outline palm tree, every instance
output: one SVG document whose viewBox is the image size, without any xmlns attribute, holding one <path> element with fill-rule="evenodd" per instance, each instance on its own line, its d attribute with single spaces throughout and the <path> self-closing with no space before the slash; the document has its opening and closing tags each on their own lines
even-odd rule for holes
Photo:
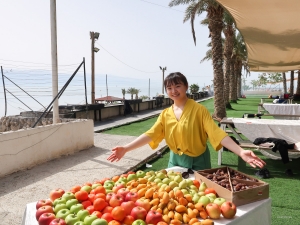
<svg viewBox="0 0 300 225">
<path fill-rule="evenodd" d="M 126 90 L 125 89 L 121 89 L 123 97 L 124 100 L 125 98 Z"/>
<path fill-rule="evenodd" d="M 131 94 L 131 101 L 133 98 L 134 93 L 135 95 L 135 91 L 136 89 L 131 87 L 127 89 L 126 93 Z"/>
<path fill-rule="evenodd" d="M 223 8 L 214 0 L 172 0 L 169 4 L 170 7 L 176 6 L 182 4 L 189 4 L 185 12 L 185 16 L 183 22 L 190 21 L 191 24 L 193 39 L 196 46 L 196 40 L 194 27 L 194 23 L 196 15 L 200 15 L 204 12 L 207 12 L 208 26 L 210 33 L 211 40 L 212 46 L 212 58 L 214 74 L 214 81 L 213 79 L 215 93 L 214 104 L 215 111 L 214 112 L 214 116 L 220 118 L 226 117 L 226 110 L 224 102 L 223 91 L 224 87 L 223 66 L 223 55 L 222 48 L 221 33 L 223 28 L 223 24 L 222 20 L 223 16 Z"/>
<path fill-rule="evenodd" d="M 134 89 L 133 94 L 135 94 L 136 95 L 135 99 L 138 99 L 138 95 L 140 91 L 139 89 Z"/>
</svg>

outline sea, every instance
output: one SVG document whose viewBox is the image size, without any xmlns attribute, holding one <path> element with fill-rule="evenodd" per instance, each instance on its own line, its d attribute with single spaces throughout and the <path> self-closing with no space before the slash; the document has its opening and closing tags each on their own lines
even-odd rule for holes
<svg viewBox="0 0 300 225">
<path fill-rule="evenodd" d="M 11 72 L 5 72 L 0 87 L 0 117 L 4 116 L 17 115 L 24 111 L 44 111 L 51 103 L 53 99 L 52 94 L 52 76 L 50 70 L 46 73 L 39 73 L 35 70 L 33 73 Z M 95 98 L 110 96 L 122 98 L 122 89 L 136 88 L 140 91 L 138 95 L 140 97 L 142 96 L 152 98 L 163 93 L 164 92 L 163 88 L 162 79 L 155 79 L 147 77 L 125 77 L 113 75 L 101 74 L 95 74 Z M 91 103 L 91 78 L 90 74 L 86 75 L 86 80 L 83 72 L 79 71 L 70 82 L 70 78 L 72 74 L 66 73 L 59 73 L 58 78 L 58 90 L 62 90 L 69 80 L 69 84 L 59 99 L 59 105 L 64 105 L 85 104 L 86 102 Z M 131 95 L 126 93 L 125 95 L 125 99 L 131 99 Z"/>
</svg>

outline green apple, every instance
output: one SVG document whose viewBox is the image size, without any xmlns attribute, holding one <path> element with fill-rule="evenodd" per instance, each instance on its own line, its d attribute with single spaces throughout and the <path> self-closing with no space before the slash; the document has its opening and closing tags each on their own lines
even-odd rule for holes
<svg viewBox="0 0 300 225">
<path fill-rule="evenodd" d="M 126 182 L 124 183 L 126 184 L 128 182 L 126 177 L 120 177 L 117 182 L 120 181 Z"/>
<path fill-rule="evenodd" d="M 139 178 L 144 178 L 146 176 L 146 172 L 142 171 L 143 170 L 139 170 L 137 171 L 136 172 L 136 176 Z"/>
<path fill-rule="evenodd" d="M 212 202 L 216 199 L 216 195 L 213 193 L 209 193 L 205 195 L 206 197 L 210 198 L 211 203 Z"/>
<path fill-rule="evenodd" d="M 135 220 L 132 224 L 133 225 L 147 225 L 145 221 L 140 219 Z"/>
<path fill-rule="evenodd" d="M 226 199 L 224 198 L 219 197 L 215 199 L 214 202 L 215 203 L 219 205 L 220 207 L 225 201 L 226 203 Z"/>
<path fill-rule="evenodd" d="M 136 174 L 129 174 L 127 177 L 127 182 L 133 180 L 137 180 L 138 178 Z"/>
<path fill-rule="evenodd" d="M 173 189 L 176 187 L 178 187 L 178 183 L 174 181 L 170 181 L 169 186 Z"/>
<path fill-rule="evenodd" d="M 207 186 L 205 182 L 201 182 L 200 186 L 199 187 L 199 191 L 205 191 L 206 188 L 207 190 Z"/>
<path fill-rule="evenodd" d="M 177 182 L 178 183 L 180 183 L 183 179 L 181 174 L 177 174 L 174 178 L 173 180 Z"/>
<path fill-rule="evenodd" d="M 55 216 L 57 217 L 55 218 L 59 218 L 64 219 L 70 214 L 71 214 L 69 209 L 65 209 L 67 208 L 63 209 L 62 209 L 57 212 Z"/>
<path fill-rule="evenodd" d="M 84 224 L 87 225 L 91 225 L 93 221 L 97 219 L 98 217 L 95 215 L 89 215 L 85 217 L 84 220 Z"/>
<path fill-rule="evenodd" d="M 65 203 L 61 203 L 57 204 L 54 208 L 53 211 L 56 213 L 62 209 L 68 209 L 68 208 Z"/>
<path fill-rule="evenodd" d="M 112 189 L 114 186 L 114 184 L 110 183 L 104 183 L 103 187 L 107 190 L 112 190 Z"/>
<path fill-rule="evenodd" d="M 65 205 L 66 201 L 64 198 L 60 197 L 60 198 L 55 199 L 53 203 L 53 207 L 54 207 L 58 204 L 60 203 L 64 203 Z"/>
<path fill-rule="evenodd" d="M 70 209 L 72 205 L 78 204 L 80 202 L 76 199 L 69 199 L 71 200 L 67 200 L 65 204 L 66 204 L 67 208 Z"/>
<path fill-rule="evenodd" d="M 92 189 L 94 189 L 100 186 L 102 186 L 102 185 L 98 183 L 94 183 L 93 185 L 92 183 Z"/>
<path fill-rule="evenodd" d="M 113 192 L 113 190 L 107 189 L 106 190 L 106 194 Z"/>
<path fill-rule="evenodd" d="M 102 219 L 98 218 L 94 220 L 91 225 L 108 225 L 108 222 L 104 219 Z"/>
<path fill-rule="evenodd" d="M 171 179 L 167 177 L 163 179 L 162 182 L 162 183 L 167 184 L 169 184 L 171 181 Z"/>
<path fill-rule="evenodd" d="M 210 198 L 209 198 L 206 196 L 201 196 L 199 200 L 197 201 L 201 203 L 205 206 L 210 203 L 211 203 Z"/>
<path fill-rule="evenodd" d="M 74 224 L 75 225 L 85 225 L 83 221 L 79 221 Z"/>
<path fill-rule="evenodd" d="M 90 192 L 92 189 L 92 187 L 88 185 L 85 185 L 81 187 L 81 190 L 83 190 L 87 192 L 87 193 L 91 193 Z"/>
<path fill-rule="evenodd" d="M 72 213 L 77 214 L 78 211 L 84 209 L 83 205 L 79 203 L 76 204 L 71 206 L 70 211 Z"/>
<path fill-rule="evenodd" d="M 71 192 L 65 192 L 62 196 L 62 198 L 66 200 L 66 201 L 70 199 L 74 199 L 75 197 L 75 195 Z"/>
<path fill-rule="evenodd" d="M 85 209 L 82 209 L 78 211 L 76 215 L 78 216 L 81 221 L 84 221 L 84 218 L 89 215 L 90 215 L 89 211 Z"/>
<path fill-rule="evenodd" d="M 180 189 L 184 189 L 188 186 L 186 180 L 185 179 L 181 181 L 178 186 Z"/>
<path fill-rule="evenodd" d="M 77 222 L 80 221 L 77 215 L 75 214 L 71 214 L 67 215 L 67 217 L 65 219 L 66 224 L 67 222 L 67 225 L 73 225 Z"/>
</svg>

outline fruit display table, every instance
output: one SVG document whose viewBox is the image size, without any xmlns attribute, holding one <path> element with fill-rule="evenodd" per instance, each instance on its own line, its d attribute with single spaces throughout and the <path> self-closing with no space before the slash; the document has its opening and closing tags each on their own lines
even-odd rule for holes
<svg viewBox="0 0 300 225">
<path fill-rule="evenodd" d="M 238 206 L 236 215 L 234 219 L 228 220 L 230 219 L 221 218 L 218 220 L 214 220 L 215 224 L 216 225 L 238 225 L 242 224 L 245 225 L 262 224 L 266 225 L 271 224 L 271 198 L 240 206 Z M 27 204 L 25 210 L 23 218 L 22 223 L 21 225 L 38 225 L 38 224 L 35 218 L 36 207 L 36 202 L 32 202 L 32 203 Z"/>
<path fill-rule="evenodd" d="M 232 219 L 226 219 L 222 216 L 220 219 L 214 220 L 214 225 L 223 225 L 228 224 L 233 225 L 237 225 L 244 224 L 242 225 L 262 224 L 266 225 L 271 224 L 271 200 L 272 199 L 268 198 L 263 200 L 243 205 L 237 207 L 237 211 L 235 217 Z M 36 208 L 36 202 L 31 202 L 26 205 L 21 225 L 39 225 L 35 218 Z M 166 170 L 172 170 L 176 172 L 186 172 L 187 169 L 179 167 L 173 167 Z M 194 174 L 189 174 L 189 179 L 195 179 Z"/>
</svg>

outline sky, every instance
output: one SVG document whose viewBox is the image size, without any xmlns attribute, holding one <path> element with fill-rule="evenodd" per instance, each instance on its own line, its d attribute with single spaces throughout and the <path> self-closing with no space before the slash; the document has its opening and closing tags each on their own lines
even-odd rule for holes
<svg viewBox="0 0 300 225">
<path fill-rule="evenodd" d="M 213 72 L 211 61 L 200 62 L 205 56 L 210 40 L 207 27 L 200 24 L 201 20 L 205 18 L 204 14 L 196 18 L 195 29 L 197 41 L 195 46 L 192 36 L 190 22 L 183 23 L 184 13 L 186 6 L 168 7 L 170 0 L 85 0 L 57 0 L 56 5 L 57 29 L 57 45 L 59 84 L 60 89 L 84 59 L 87 78 L 87 99 L 90 104 L 91 80 L 91 48 L 90 31 L 100 32 L 99 38 L 94 45 L 101 50 L 95 54 L 96 98 L 110 95 L 121 97 L 121 89 L 133 87 L 141 90 L 140 95 L 154 96 L 162 91 L 162 72 L 159 67 L 166 67 L 165 76 L 172 72 L 180 72 L 187 76 L 189 84 L 197 84 L 201 87 L 212 84 Z M 52 85 L 51 58 L 50 0 L 0 0 L 0 27 L 1 31 L 0 54 L 0 64 L 5 75 L 31 95 L 35 97 L 37 101 L 33 100 L 26 94 L 5 78 L 5 88 L 26 104 L 21 103 L 9 93 L 7 93 L 8 104 L 7 115 L 15 115 L 25 110 L 40 110 L 51 102 Z M 72 104 L 81 104 L 85 103 L 83 67 L 78 73 L 67 89 L 68 91 L 59 100 L 59 105 Z M 0 117 L 5 114 L 3 86 L 1 81 L 0 90 Z M 257 78 L 257 73 L 251 73 L 248 82 Z"/>
</svg>

